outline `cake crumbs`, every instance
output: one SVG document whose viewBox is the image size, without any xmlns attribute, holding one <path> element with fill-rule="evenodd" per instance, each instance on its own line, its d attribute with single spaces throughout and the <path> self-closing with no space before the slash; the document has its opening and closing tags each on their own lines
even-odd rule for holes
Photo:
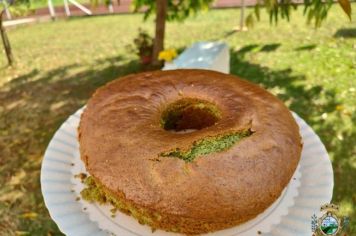
<svg viewBox="0 0 356 236">
<path fill-rule="evenodd" d="M 82 209 L 85 211 L 88 209 L 85 207 Z"/>
<path fill-rule="evenodd" d="M 73 166 L 76 164 L 72 163 L 69 165 Z"/>
<path fill-rule="evenodd" d="M 113 208 L 109 210 L 111 211 L 110 212 L 113 214 L 115 214 L 117 212 L 117 208 Z"/>
<path fill-rule="evenodd" d="M 74 200 L 79 201 L 80 199 L 80 197 L 76 197 L 76 199 Z"/>
<path fill-rule="evenodd" d="M 83 181 L 87 178 L 87 174 L 83 173 L 78 173 L 80 174 L 74 175 L 75 178 L 79 178 L 83 184 Z"/>
<path fill-rule="evenodd" d="M 261 235 L 263 233 L 261 231 L 257 231 L 257 234 Z"/>
</svg>

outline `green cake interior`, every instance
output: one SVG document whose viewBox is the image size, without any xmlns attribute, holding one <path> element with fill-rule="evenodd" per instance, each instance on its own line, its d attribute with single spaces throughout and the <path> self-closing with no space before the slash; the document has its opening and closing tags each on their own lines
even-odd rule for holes
<svg viewBox="0 0 356 236">
<path fill-rule="evenodd" d="M 166 152 L 160 154 L 160 156 L 169 157 L 176 157 L 182 159 L 187 162 L 193 161 L 196 157 L 226 150 L 232 147 L 236 143 L 242 139 L 251 135 L 252 131 L 249 129 L 244 131 L 234 132 L 227 134 L 210 137 L 194 142 L 191 148 L 187 150 L 181 150 L 178 148 L 174 150 Z"/>
<path fill-rule="evenodd" d="M 144 224 L 153 225 L 153 220 L 157 221 L 162 217 L 158 214 L 154 213 L 150 213 L 143 209 L 138 208 L 134 206 L 128 202 L 121 201 L 120 198 L 114 196 L 96 181 L 92 176 L 87 176 L 83 182 L 86 187 L 81 191 L 81 195 L 84 200 L 91 202 L 96 202 L 100 204 L 105 204 L 110 203 L 114 208 L 110 211 L 115 212 L 119 210 L 127 214 L 131 215 L 137 219 L 138 219 L 139 223 Z"/>
</svg>

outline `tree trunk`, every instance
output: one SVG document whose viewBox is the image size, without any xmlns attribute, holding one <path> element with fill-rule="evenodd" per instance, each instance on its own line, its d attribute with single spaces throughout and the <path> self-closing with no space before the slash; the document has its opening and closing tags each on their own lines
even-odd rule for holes
<svg viewBox="0 0 356 236">
<path fill-rule="evenodd" d="M 8 62 L 8 63 L 11 67 L 13 63 L 13 57 L 11 49 L 11 46 L 9 41 L 4 27 L 3 26 L 3 14 L 0 14 L 0 32 L 3 44 L 7 58 Z"/>
<path fill-rule="evenodd" d="M 165 25 L 166 20 L 167 4 L 168 0 L 156 0 L 156 21 L 155 36 L 153 52 L 153 65 L 160 65 L 161 62 L 158 59 L 159 52 L 163 50 L 164 49 L 164 45 Z"/>
<path fill-rule="evenodd" d="M 245 5 L 245 1 L 243 0 L 241 0 L 241 8 L 240 12 L 241 10 L 240 21 L 240 31 L 243 31 L 244 25 L 244 20 L 245 16 L 244 18 Z"/>
</svg>

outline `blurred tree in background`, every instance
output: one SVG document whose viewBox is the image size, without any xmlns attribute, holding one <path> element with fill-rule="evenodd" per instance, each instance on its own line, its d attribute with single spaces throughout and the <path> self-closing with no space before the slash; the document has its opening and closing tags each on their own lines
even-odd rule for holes
<svg viewBox="0 0 356 236">
<path fill-rule="evenodd" d="M 201 10 L 208 10 L 210 5 L 214 0 L 153 0 L 133 0 L 134 11 L 136 12 L 143 9 L 143 8 L 147 8 L 144 15 L 144 20 L 147 20 L 150 15 L 156 13 L 156 18 L 155 38 L 153 52 L 153 64 L 159 65 L 158 55 L 160 51 L 164 50 L 164 46 L 165 24 L 166 20 L 171 21 L 182 21 L 188 17 L 195 14 Z"/>
<path fill-rule="evenodd" d="M 174 21 L 172 20 L 182 21 L 189 16 L 194 15 L 201 10 L 208 10 L 213 1 L 214 0 L 133 0 L 134 11 L 139 11 L 145 8 L 144 20 L 147 20 L 150 15 L 156 13 L 155 24 L 156 22 L 155 39 L 153 53 L 153 64 L 159 64 L 158 57 L 158 53 L 164 49 L 165 21 Z M 290 20 L 292 9 L 296 10 L 298 6 L 304 7 L 304 14 L 306 17 L 308 23 L 314 23 L 314 27 L 320 27 L 322 21 L 326 19 L 329 10 L 334 1 L 335 0 L 304 0 L 303 4 L 290 0 L 258 0 L 253 12 L 246 17 L 246 25 L 251 26 L 260 19 L 260 10 L 263 6 L 267 10 L 270 19 L 270 23 L 277 23 L 279 19 L 283 19 Z M 349 0 L 338 0 L 339 4 L 351 20 L 351 5 Z"/>
<path fill-rule="evenodd" d="M 5 29 L 3 25 L 4 14 L 8 11 L 10 5 L 13 4 L 13 1 L 8 1 L 4 0 L 1 5 L 0 8 L 0 33 L 3 45 L 8 62 L 8 66 L 9 64 L 11 66 L 13 63 L 13 57 L 10 43 Z"/>
<path fill-rule="evenodd" d="M 290 19 L 292 10 L 296 10 L 298 6 L 303 7 L 304 9 L 304 15 L 306 16 L 308 24 L 313 23 L 315 27 L 320 27 L 323 20 L 325 20 L 328 12 L 335 1 L 333 0 L 304 0 L 304 3 L 296 3 L 296 1 L 290 0 L 258 0 L 256 5 L 254 9 L 254 13 L 249 14 L 246 19 L 246 25 L 254 25 L 255 20 L 259 20 L 260 16 L 260 11 L 261 7 L 265 7 L 269 15 L 270 19 L 270 23 L 274 23 L 277 24 L 279 18 L 288 20 Z M 349 0 L 338 0 L 340 5 L 351 20 L 351 5 Z"/>
</svg>

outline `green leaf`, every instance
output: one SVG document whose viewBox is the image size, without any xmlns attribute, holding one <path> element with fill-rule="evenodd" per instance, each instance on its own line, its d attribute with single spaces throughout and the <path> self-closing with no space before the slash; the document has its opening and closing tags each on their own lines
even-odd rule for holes
<svg viewBox="0 0 356 236">
<path fill-rule="evenodd" d="M 338 0 L 338 1 L 340 5 L 344 11 L 348 16 L 351 21 L 351 5 L 349 0 Z"/>
<path fill-rule="evenodd" d="M 200 11 L 208 11 L 209 7 L 213 0 L 200 0 L 196 1 L 178 0 L 180 1 L 172 0 L 168 0 L 167 10 L 167 14 L 166 19 L 169 21 L 182 21 L 188 17 L 196 14 Z M 156 1 L 150 0 L 133 0 L 131 4 L 132 4 L 134 11 L 137 12 L 142 9 L 146 8 L 144 16 L 144 20 L 147 20 L 149 16 L 154 15 L 156 8 Z"/>
</svg>

